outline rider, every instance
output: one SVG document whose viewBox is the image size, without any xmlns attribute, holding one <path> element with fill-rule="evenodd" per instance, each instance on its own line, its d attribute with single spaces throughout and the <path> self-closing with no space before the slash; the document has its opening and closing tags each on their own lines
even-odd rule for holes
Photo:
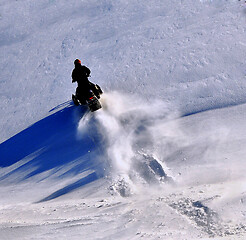
<svg viewBox="0 0 246 240">
<path fill-rule="evenodd" d="M 81 65 L 81 60 L 77 59 L 74 62 L 75 67 L 72 72 L 72 83 L 75 82 L 77 82 L 78 86 L 76 90 L 76 95 L 82 104 L 83 104 L 87 103 L 85 101 L 89 93 L 91 89 L 98 98 L 100 98 L 101 97 L 97 94 L 96 93 L 95 84 L 92 83 L 88 80 L 88 76 L 89 78 L 91 72 L 90 69 L 85 66 Z"/>
</svg>

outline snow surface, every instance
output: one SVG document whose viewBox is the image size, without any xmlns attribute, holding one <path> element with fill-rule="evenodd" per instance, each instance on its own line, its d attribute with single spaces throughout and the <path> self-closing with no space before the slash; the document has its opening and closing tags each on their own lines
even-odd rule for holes
<svg viewBox="0 0 246 240">
<path fill-rule="evenodd" d="M 0 110 L 0 208 L 0 239 L 175 239 L 246 239 L 246 166 L 245 162 L 246 150 L 246 56 L 245 25 L 246 7 L 244 1 L 210 0 L 139 1 L 81 0 L 42 0 L 38 1 L 24 0 L 0 1 Z M 89 113 L 86 107 L 75 107 L 70 99 L 76 86 L 71 83 L 71 73 L 76 57 L 92 70 L 91 81 L 99 84 L 105 92 L 100 99 L 104 108 L 94 113 Z"/>
</svg>

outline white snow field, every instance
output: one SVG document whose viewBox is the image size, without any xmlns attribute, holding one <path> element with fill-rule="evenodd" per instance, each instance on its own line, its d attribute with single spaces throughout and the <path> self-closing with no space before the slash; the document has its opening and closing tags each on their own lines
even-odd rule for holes
<svg viewBox="0 0 246 240">
<path fill-rule="evenodd" d="M 0 240 L 33 239 L 161 239 L 169 240 L 200 239 L 223 239 L 227 240 L 246 239 L 246 36 L 246 6 L 244 1 L 232 0 L 176 0 L 172 1 L 156 0 L 120 0 L 116 1 L 108 0 L 17 0 L 1 1 L 0 6 L 0 228 Z M 83 64 L 91 69 L 91 81 L 100 85 L 104 91 L 101 101 L 103 108 L 90 114 L 86 107 L 76 106 L 70 101 L 76 87 L 70 80 L 75 58 L 80 58 Z"/>
</svg>

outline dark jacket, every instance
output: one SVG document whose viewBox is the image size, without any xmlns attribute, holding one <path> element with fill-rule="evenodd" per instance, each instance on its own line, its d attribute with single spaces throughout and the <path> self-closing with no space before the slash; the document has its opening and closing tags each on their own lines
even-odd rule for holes
<svg viewBox="0 0 246 240">
<path fill-rule="evenodd" d="M 78 83 L 78 87 L 81 93 L 82 92 L 86 92 L 90 90 L 90 83 L 88 79 L 89 76 L 91 71 L 90 70 L 90 69 L 85 66 L 84 66 L 80 64 L 76 64 L 75 67 L 72 72 L 72 82 L 76 82 Z"/>
</svg>

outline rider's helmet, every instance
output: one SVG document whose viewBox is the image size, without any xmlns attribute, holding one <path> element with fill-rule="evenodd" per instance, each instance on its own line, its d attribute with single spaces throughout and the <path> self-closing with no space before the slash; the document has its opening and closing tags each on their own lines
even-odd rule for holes
<svg viewBox="0 0 246 240">
<path fill-rule="evenodd" d="M 81 60 L 77 59 L 74 61 L 74 63 L 75 65 L 80 64 L 81 64 Z"/>
</svg>

